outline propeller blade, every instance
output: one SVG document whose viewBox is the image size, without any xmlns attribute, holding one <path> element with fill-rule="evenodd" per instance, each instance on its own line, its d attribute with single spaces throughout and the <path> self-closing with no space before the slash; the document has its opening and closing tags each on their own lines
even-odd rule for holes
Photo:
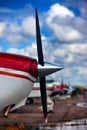
<svg viewBox="0 0 87 130">
<path fill-rule="evenodd" d="M 43 78 L 40 78 L 40 85 L 41 97 L 43 109 L 43 111 L 45 123 L 47 123 L 48 119 L 47 114 L 47 102 L 46 89 L 46 82 L 45 77 L 41 77 Z"/>
<path fill-rule="evenodd" d="M 42 48 L 41 37 L 39 23 L 38 15 L 37 10 L 36 8 L 36 35 L 37 45 L 38 59 L 38 64 L 41 64 L 39 65 L 44 66 L 44 61 Z M 45 77 L 40 78 L 39 76 L 40 80 L 40 85 L 41 97 L 42 103 L 43 111 L 45 122 L 46 124 L 47 122 L 47 102 L 46 89 L 46 84 Z"/>
<path fill-rule="evenodd" d="M 41 36 L 40 31 L 39 22 L 37 10 L 36 8 L 36 35 L 37 45 L 38 59 L 38 63 L 43 66 L 44 66 L 43 52 L 42 49 Z"/>
</svg>

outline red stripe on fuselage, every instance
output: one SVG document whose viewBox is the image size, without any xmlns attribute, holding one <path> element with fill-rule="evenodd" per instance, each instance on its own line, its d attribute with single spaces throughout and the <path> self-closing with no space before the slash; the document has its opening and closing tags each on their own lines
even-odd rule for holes
<svg viewBox="0 0 87 130">
<path fill-rule="evenodd" d="M 0 75 L 2 75 L 14 77 L 25 79 L 29 80 L 33 82 L 35 82 L 33 80 L 26 76 L 19 74 L 11 73 L 3 71 L 0 71 Z"/>
<path fill-rule="evenodd" d="M 33 90 L 36 90 L 37 91 L 41 89 L 38 87 L 33 87 L 32 91 Z M 53 90 L 52 86 L 51 88 L 46 88 L 47 91 L 53 91 Z"/>
<path fill-rule="evenodd" d="M 14 54 L 0 52 L 0 67 L 5 68 L 16 70 L 21 71 L 27 72 L 28 73 L 35 78 L 37 78 L 37 61 L 36 60 L 26 56 Z"/>
</svg>

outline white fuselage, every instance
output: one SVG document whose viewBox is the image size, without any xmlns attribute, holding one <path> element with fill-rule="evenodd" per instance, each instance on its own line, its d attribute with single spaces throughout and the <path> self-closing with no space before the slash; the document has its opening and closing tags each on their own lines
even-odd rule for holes
<svg viewBox="0 0 87 130">
<path fill-rule="evenodd" d="M 34 86 L 31 92 L 28 97 L 33 97 L 31 98 L 36 97 L 41 97 L 40 88 L 40 84 L 38 83 L 34 83 Z M 53 90 L 53 85 L 51 84 L 52 85 L 46 84 L 46 92 L 48 97 L 52 92 Z"/>
<path fill-rule="evenodd" d="M 37 97 L 41 97 L 40 88 L 40 83 L 39 82 L 35 82 L 34 85 L 34 86 L 31 92 L 28 97 L 32 97 L 30 98 Z M 48 82 L 50 83 L 46 82 L 46 90 L 47 96 L 50 96 L 51 94 L 54 90 L 54 84 L 58 85 L 60 83 L 56 82 L 52 81 L 54 82 Z"/>
<path fill-rule="evenodd" d="M 28 96 L 32 89 L 34 82 L 32 81 L 35 81 L 35 77 L 34 79 L 29 73 L 20 71 L 13 70 L 9 69 L 3 68 L 0 67 L 0 111 L 4 109 L 6 107 L 10 105 L 15 105 L 19 103 L 26 97 Z M 28 78 L 30 79 L 27 79 Z"/>
</svg>

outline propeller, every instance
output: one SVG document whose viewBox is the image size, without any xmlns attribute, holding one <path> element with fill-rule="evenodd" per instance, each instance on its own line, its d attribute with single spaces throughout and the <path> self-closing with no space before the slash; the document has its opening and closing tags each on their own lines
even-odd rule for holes
<svg viewBox="0 0 87 130">
<path fill-rule="evenodd" d="M 42 48 L 42 44 L 40 30 L 39 21 L 37 9 L 36 10 L 36 36 L 37 46 L 38 60 L 38 74 L 40 81 L 40 86 L 41 98 L 43 110 L 44 118 L 46 124 L 48 120 L 47 109 L 47 102 L 46 87 L 46 83 L 45 76 L 49 75 L 50 74 L 60 70 L 63 69 L 63 68 L 55 66 L 55 65 L 52 64 L 48 65 L 50 64 L 46 65 L 44 64 L 44 60 Z"/>
<path fill-rule="evenodd" d="M 38 60 L 38 64 L 41 64 L 39 65 L 44 66 L 44 61 L 42 48 L 41 37 L 39 23 L 38 15 L 37 10 L 36 8 L 36 34 L 37 46 Z M 46 89 L 46 83 L 45 76 L 43 77 L 39 77 L 40 81 L 40 87 L 41 97 L 42 103 L 43 111 L 45 122 L 46 124 L 47 122 L 47 118 L 48 120 L 47 113 L 47 102 Z"/>
</svg>

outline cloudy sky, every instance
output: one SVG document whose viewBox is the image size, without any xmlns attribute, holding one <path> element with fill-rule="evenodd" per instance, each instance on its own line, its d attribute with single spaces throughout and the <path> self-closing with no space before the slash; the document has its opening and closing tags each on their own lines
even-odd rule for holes
<svg viewBox="0 0 87 130">
<path fill-rule="evenodd" d="M 44 56 L 45 61 L 53 63 L 65 68 L 63 70 L 52 75 L 47 77 L 47 78 L 51 78 L 59 82 L 61 81 L 61 78 L 63 78 L 64 82 L 71 85 L 82 85 L 86 87 L 87 85 L 87 0 L 47 0 L 0 0 L 0 51 L 8 52 L 12 53 L 16 53 L 34 57 L 35 58 L 37 58 L 36 40 L 35 23 L 35 8 L 39 9 L 38 10 L 40 22 L 41 31 L 43 48 Z"/>
</svg>

